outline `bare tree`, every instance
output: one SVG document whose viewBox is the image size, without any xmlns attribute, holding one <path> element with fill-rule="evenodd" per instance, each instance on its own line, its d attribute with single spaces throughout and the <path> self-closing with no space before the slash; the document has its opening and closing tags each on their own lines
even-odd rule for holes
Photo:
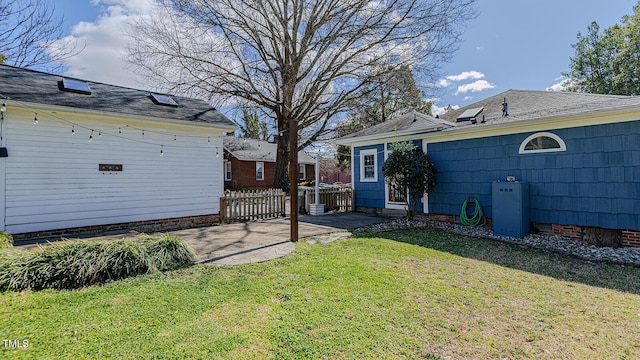
<svg viewBox="0 0 640 360">
<path fill-rule="evenodd" d="M 75 55 L 79 52 L 71 43 L 62 44 L 54 49 L 48 47 L 49 44 L 63 37 L 63 18 L 55 18 L 55 7 L 45 0 L 0 0 L 0 60 L 14 66 L 25 67 L 43 66 L 58 62 Z"/>
<path fill-rule="evenodd" d="M 407 66 L 422 74 L 432 74 L 440 62 L 447 60 L 455 49 L 465 22 L 475 16 L 474 0 L 391 0 L 387 1 L 351 0 L 163 0 L 155 17 L 143 18 L 134 24 L 131 33 L 134 45 L 130 47 L 130 62 L 141 66 L 144 75 L 166 83 L 169 90 L 194 95 L 205 96 L 213 102 L 219 101 L 264 109 L 278 127 L 275 187 L 286 187 L 289 179 L 292 193 L 296 191 L 297 151 L 330 133 L 333 119 L 345 112 L 369 81 L 402 66 Z M 286 177 L 288 164 L 291 178 Z"/>
</svg>

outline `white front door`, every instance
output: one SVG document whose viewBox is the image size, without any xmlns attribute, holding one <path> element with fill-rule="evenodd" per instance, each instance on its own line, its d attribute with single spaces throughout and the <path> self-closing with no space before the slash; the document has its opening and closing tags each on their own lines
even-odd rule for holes
<svg viewBox="0 0 640 360">
<path fill-rule="evenodd" d="M 403 194 L 393 189 L 393 188 L 385 179 L 385 208 L 390 209 L 397 209 L 406 210 L 407 204 L 407 194 Z M 388 148 L 390 144 L 385 144 L 385 162 L 391 152 Z"/>
</svg>

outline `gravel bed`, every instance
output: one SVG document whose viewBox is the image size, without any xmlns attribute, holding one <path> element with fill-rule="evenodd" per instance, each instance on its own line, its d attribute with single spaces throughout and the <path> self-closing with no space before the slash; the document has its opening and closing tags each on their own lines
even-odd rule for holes
<svg viewBox="0 0 640 360">
<path fill-rule="evenodd" d="M 490 228 L 482 227 L 467 227 L 462 225 L 421 219 L 417 219 L 410 222 L 406 219 L 397 219 L 390 222 L 376 224 L 356 231 L 368 230 L 378 232 L 407 229 L 426 228 L 432 228 L 472 237 L 496 240 L 525 247 L 543 250 L 548 252 L 572 256 L 584 260 L 596 262 L 605 262 L 628 265 L 640 266 L 640 248 L 633 248 L 629 247 L 621 248 L 599 247 L 591 245 L 583 245 L 580 241 L 560 236 L 554 236 L 535 234 L 526 235 L 523 239 L 501 236 L 495 236 Z"/>
</svg>

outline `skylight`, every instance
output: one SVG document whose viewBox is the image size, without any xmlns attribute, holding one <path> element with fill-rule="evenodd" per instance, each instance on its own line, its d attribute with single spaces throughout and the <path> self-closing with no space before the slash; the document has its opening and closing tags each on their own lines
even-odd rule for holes
<svg viewBox="0 0 640 360">
<path fill-rule="evenodd" d="M 174 99 L 167 95 L 152 93 L 150 93 L 150 97 L 152 98 L 153 102 L 159 105 L 173 106 L 177 108 L 178 104 Z"/>
<path fill-rule="evenodd" d="M 457 122 L 466 121 L 470 120 L 476 117 L 479 113 L 483 111 L 484 107 L 479 107 L 481 108 L 474 108 L 468 109 L 461 114 L 457 119 Z"/>
<path fill-rule="evenodd" d="M 61 90 L 72 92 L 89 95 L 92 93 L 88 83 L 83 81 L 66 78 L 62 78 L 61 85 Z"/>
</svg>

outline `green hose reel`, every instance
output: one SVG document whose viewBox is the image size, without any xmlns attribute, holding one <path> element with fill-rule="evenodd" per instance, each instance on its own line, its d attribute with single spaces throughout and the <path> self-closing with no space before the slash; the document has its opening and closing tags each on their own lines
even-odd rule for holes
<svg viewBox="0 0 640 360">
<path fill-rule="evenodd" d="M 463 203 L 460 215 L 460 220 L 463 225 L 471 227 L 475 227 L 482 226 L 486 223 L 486 219 L 483 213 L 482 209 L 478 200 L 474 198 L 470 197 Z M 468 207 L 469 203 L 472 203 L 476 206 L 473 213 L 470 217 L 468 214 Z"/>
</svg>

